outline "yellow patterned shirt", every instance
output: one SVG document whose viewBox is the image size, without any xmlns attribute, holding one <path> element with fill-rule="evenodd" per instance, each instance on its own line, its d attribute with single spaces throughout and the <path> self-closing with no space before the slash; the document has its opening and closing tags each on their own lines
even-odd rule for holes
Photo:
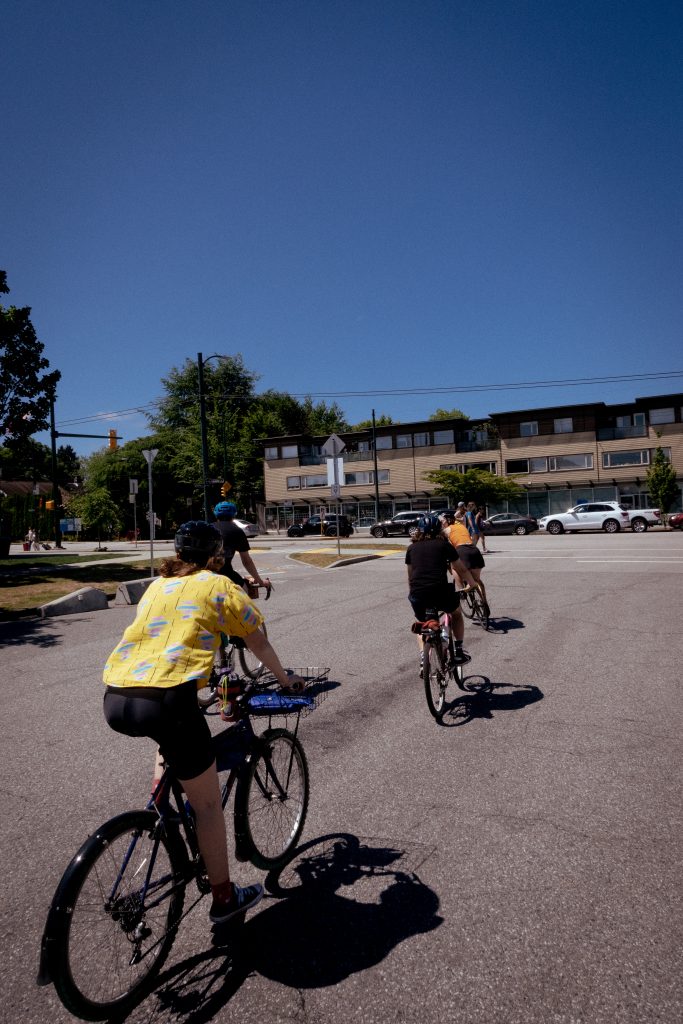
<svg viewBox="0 0 683 1024">
<path fill-rule="evenodd" d="M 170 688 L 195 679 L 199 688 L 207 685 L 220 632 L 245 638 L 263 623 L 263 616 L 242 591 L 225 576 L 204 570 L 185 577 L 157 577 L 150 585 L 138 605 L 135 621 L 125 630 L 123 637 L 108 659 L 104 669 L 103 679 L 106 684 L 118 687 L 145 686 Z"/>
</svg>

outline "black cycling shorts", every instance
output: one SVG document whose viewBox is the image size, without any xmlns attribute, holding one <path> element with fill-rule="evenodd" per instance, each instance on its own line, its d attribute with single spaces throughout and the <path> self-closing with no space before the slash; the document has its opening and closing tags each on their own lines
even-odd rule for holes
<svg viewBox="0 0 683 1024">
<path fill-rule="evenodd" d="M 413 609 L 416 619 L 420 621 L 425 621 L 427 617 L 427 610 L 435 610 L 439 612 L 451 612 L 459 607 L 460 596 L 451 583 L 447 583 L 442 587 L 435 587 L 428 590 L 422 590 L 409 594 L 409 600 Z"/>
<path fill-rule="evenodd" d="M 480 569 L 485 567 L 485 562 L 481 552 L 475 544 L 469 545 L 458 545 L 456 549 L 463 566 L 468 570 L 475 569 Z"/>
<path fill-rule="evenodd" d="M 148 736 L 157 743 L 165 760 L 179 780 L 191 780 L 206 771 L 215 760 L 211 733 L 205 717 L 198 706 L 196 682 L 191 681 L 171 688 L 149 687 L 107 687 L 104 699 L 104 715 L 110 727 L 118 732 L 131 737 Z"/>
</svg>

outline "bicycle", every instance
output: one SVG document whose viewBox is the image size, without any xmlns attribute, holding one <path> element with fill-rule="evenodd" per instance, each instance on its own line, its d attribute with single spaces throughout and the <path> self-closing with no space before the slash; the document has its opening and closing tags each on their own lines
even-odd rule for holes
<svg viewBox="0 0 683 1024">
<path fill-rule="evenodd" d="M 67 867 L 52 900 L 42 940 L 38 984 L 52 984 L 68 1011 L 85 1020 L 95 1021 L 126 1013 L 149 992 L 171 949 L 181 921 L 211 889 L 199 851 L 193 812 L 168 766 L 144 810 L 129 810 L 107 821 L 86 840 Z M 309 802 L 309 771 L 303 747 L 297 736 L 300 718 L 315 709 L 324 697 L 329 669 L 302 669 L 298 672 L 308 681 L 304 694 L 293 696 L 272 690 L 273 681 L 247 684 L 240 698 L 240 721 L 213 736 L 218 771 L 229 773 L 221 788 L 224 812 L 234 787 L 235 858 L 266 870 L 282 867 L 292 855 L 304 827 Z M 272 717 L 295 715 L 294 730 L 272 727 Z M 194 881 L 199 895 L 183 914 L 186 891 Z M 253 726 L 252 717 L 269 718 L 266 730 L 258 735 Z"/>
<path fill-rule="evenodd" d="M 260 679 L 267 667 L 249 650 L 242 637 L 221 635 L 221 642 L 215 656 L 213 670 L 208 685 L 198 690 L 198 702 L 201 708 L 208 708 L 217 700 L 218 677 L 230 669 L 234 669 L 234 656 L 236 652 L 242 671 L 245 676 L 253 681 Z M 255 599 L 259 596 L 259 585 L 254 583 L 247 583 L 247 593 L 250 598 Z M 269 600 L 273 589 L 273 585 L 269 579 L 262 586 L 266 590 L 265 601 Z M 267 639 L 267 631 L 265 621 L 260 628 Z"/>
<path fill-rule="evenodd" d="M 460 591 L 460 606 L 464 615 L 470 619 L 479 621 L 484 630 L 488 630 L 490 615 L 490 610 L 487 602 L 484 598 L 478 585 L 470 589 Z"/>
<path fill-rule="evenodd" d="M 437 609 L 426 609 L 426 621 L 414 623 L 413 630 L 420 633 L 423 645 L 423 657 L 422 672 L 427 703 L 430 712 L 438 721 L 444 713 L 448 683 L 452 680 L 461 690 L 465 689 L 463 679 L 462 663 L 456 662 L 452 631 L 451 613 L 445 612 L 439 613 Z"/>
</svg>

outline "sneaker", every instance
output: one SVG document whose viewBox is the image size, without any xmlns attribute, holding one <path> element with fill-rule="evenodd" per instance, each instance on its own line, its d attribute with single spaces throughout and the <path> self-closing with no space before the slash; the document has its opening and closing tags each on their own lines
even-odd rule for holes
<svg viewBox="0 0 683 1024">
<path fill-rule="evenodd" d="M 227 904 L 217 902 L 214 898 L 209 914 L 210 920 L 216 924 L 224 924 L 237 915 L 245 912 L 260 902 L 264 894 L 263 886 L 259 884 L 243 887 L 238 886 L 233 883 L 233 900 Z"/>
<path fill-rule="evenodd" d="M 472 660 L 470 655 L 465 652 L 462 647 L 457 647 L 456 645 L 454 652 L 454 664 L 464 664 L 468 663 Z"/>
</svg>

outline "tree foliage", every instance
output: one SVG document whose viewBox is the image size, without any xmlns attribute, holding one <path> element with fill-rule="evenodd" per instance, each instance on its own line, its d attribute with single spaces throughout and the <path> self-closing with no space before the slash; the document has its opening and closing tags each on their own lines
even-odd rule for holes
<svg viewBox="0 0 683 1024">
<path fill-rule="evenodd" d="M 30 438 L 17 442 L 10 440 L 4 446 L 0 446 L 0 467 L 3 478 L 10 480 L 52 480 L 51 448 Z M 63 486 L 73 482 L 80 472 L 80 461 L 74 449 L 69 444 L 57 448 L 57 483 Z"/>
<path fill-rule="evenodd" d="M 516 498 L 522 493 L 522 487 L 512 478 L 500 477 L 484 470 L 468 469 L 463 473 L 453 470 L 437 470 L 426 472 L 425 478 L 436 485 L 436 494 L 447 496 L 450 504 L 454 506 L 460 501 L 473 501 L 478 505 L 484 506 Z"/>
<path fill-rule="evenodd" d="M 381 414 L 379 417 L 375 417 L 375 427 L 381 427 L 393 425 L 399 425 L 401 421 L 396 421 L 390 416 L 386 414 Z M 363 420 L 349 428 L 353 431 L 372 429 L 373 423 L 372 418 Z"/>
<path fill-rule="evenodd" d="M 49 362 L 43 355 L 44 346 L 38 339 L 30 319 L 31 307 L 20 308 L 13 306 L 5 307 L 0 304 L 0 435 L 11 439 L 17 444 L 27 439 L 33 434 L 48 427 L 49 421 L 50 396 L 61 376 L 60 372 L 43 373 L 49 366 Z M 0 271 L 0 294 L 8 293 L 6 271 Z"/>
<path fill-rule="evenodd" d="M 108 534 L 112 533 L 116 534 L 120 531 L 122 524 L 122 519 L 119 507 L 105 487 L 94 487 L 81 494 L 75 495 L 68 501 L 67 508 L 69 516 L 80 518 L 86 530 L 96 530 L 99 546 L 102 533 Z"/>
<path fill-rule="evenodd" d="M 667 521 L 666 515 L 671 507 L 680 495 L 680 489 L 677 480 L 676 473 L 670 462 L 665 455 L 662 447 L 658 445 L 653 455 L 651 464 L 646 473 L 647 488 L 655 507 L 659 508 L 666 525 Z"/>
<path fill-rule="evenodd" d="M 434 413 L 429 416 L 429 420 L 432 421 L 454 419 L 468 420 L 470 418 L 463 412 L 456 408 L 449 410 L 438 408 Z"/>
</svg>

